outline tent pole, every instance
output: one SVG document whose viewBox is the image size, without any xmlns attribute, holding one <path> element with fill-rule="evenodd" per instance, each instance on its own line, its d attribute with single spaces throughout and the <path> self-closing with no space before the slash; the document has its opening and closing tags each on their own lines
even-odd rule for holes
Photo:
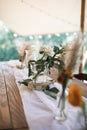
<svg viewBox="0 0 87 130">
<path fill-rule="evenodd" d="M 79 73 L 82 73 L 83 69 L 82 60 L 83 60 L 83 56 L 84 42 L 84 28 L 85 14 L 85 1 L 87 0 L 81 0 L 81 11 L 80 24 L 80 30 L 82 34 L 82 53 L 80 59 Z"/>
</svg>

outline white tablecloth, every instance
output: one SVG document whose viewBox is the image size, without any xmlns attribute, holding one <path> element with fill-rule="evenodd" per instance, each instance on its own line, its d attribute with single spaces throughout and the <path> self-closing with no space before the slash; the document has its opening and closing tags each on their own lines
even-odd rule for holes
<svg viewBox="0 0 87 130">
<path fill-rule="evenodd" d="M 84 117 L 79 113 L 81 113 L 81 109 L 78 107 L 74 107 L 70 105 L 66 100 L 66 103 L 65 112 L 67 116 L 67 119 L 64 121 L 56 121 L 55 118 L 54 118 L 57 111 L 57 102 L 53 98 L 46 96 L 43 92 L 34 90 L 32 91 L 29 90 L 26 86 L 22 85 L 21 85 L 17 82 L 27 78 L 27 69 L 18 69 L 14 67 L 14 72 L 16 80 L 20 93 L 23 104 L 25 115 L 30 130 L 78 130 L 84 127 Z M 59 90 L 61 90 L 61 86 L 59 84 L 55 83 L 54 82 L 54 86 L 57 87 L 58 87 Z M 85 98 L 84 100 L 87 102 L 87 101 Z"/>
</svg>

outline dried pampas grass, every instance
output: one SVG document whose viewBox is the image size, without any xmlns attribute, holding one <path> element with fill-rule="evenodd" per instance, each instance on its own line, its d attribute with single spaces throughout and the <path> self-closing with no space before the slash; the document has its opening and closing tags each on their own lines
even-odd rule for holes
<svg viewBox="0 0 87 130">
<path fill-rule="evenodd" d="M 82 49 L 81 41 L 81 37 L 79 34 L 76 38 L 76 36 L 71 39 L 71 41 L 67 41 L 66 44 L 63 45 L 64 49 L 64 60 L 65 68 L 71 71 L 72 71 L 76 68 L 79 63 L 81 54 L 81 47 Z"/>
<path fill-rule="evenodd" d="M 22 43 L 20 47 L 18 48 L 18 52 L 20 56 L 24 57 L 25 55 L 25 51 L 27 50 L 31 50 L 31 45 L 29 43 L 25 42 L 26 43 Z"/>
</svg>

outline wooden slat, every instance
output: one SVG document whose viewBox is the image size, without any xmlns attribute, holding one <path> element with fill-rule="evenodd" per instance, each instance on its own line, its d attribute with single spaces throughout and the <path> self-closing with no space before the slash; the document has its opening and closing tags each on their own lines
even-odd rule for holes
<svg viewBox="0 0 87 130">
<path fill-rule="evenodd" d="M 4 129 L 8 128 L 8 129 L 12 128 L 10 117 L 9 109 L 7 96 L 6 93 L 6 89 L 4 79 L 1 68 L 1 65 L 0 68 L 0 128 L 1 130 Z"/>
<path fill-rule="evenodd" d="M 30 130 L 27 128 L 23 129 L 15 129 L 18 130 Z"/>
<path fill-rule="evenodd" d="M 11 115 L 12 125 L 14 129 L 17 128 L 17 129 L 20 128 L 28 128 L 25 117 L 23 109 L 23 105 L 22 104 L 21 99 L 18 88 L 16 84 L 14 75 L 13 70 L 5 65 L 3 65 L 3 71 L 5 79 L 7 89 L 7 93 L 9 101 L 10 111 Z"/>
</svg>

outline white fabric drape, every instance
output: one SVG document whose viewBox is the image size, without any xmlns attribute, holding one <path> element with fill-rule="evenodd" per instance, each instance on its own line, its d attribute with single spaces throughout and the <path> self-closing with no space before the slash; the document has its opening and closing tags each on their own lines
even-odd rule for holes
<svg viewBox="0 0 87 130">
<path fill-rule="evenodd" d="M 84 127 L 84 119 L 82 115 L 79 113 L 81 113 L 81 109 L 78 107 L 74 107 L 72 106 L 66 101 L 65 113 L 67 114 L 67 120 L 63 121 L 64 122 L 59 122 L 54 119 L 56 111 L 57 111 L 57 101 L 50 97 L 45 95 L 43 92 L 34 90 L 32 91 L 29 90 L 26 86 L 18 84 L 18 80 L 19 81 L 23 79 L 28 77 L 26 75 L 27 71 L 25 68 L 24 70 L 14 69 L 14 72 L 16 80 L 21 96 L 23 104 L 25 114 L 27 122 L 29 126 L 30 130 L 77 130 Z M 57 86 L 58 87 L 56 83 L 55 86 Z M 86 98 L 85 101 L 87 102 Z M 60 89 L 60 86 L 59 87 Z"/>
</svg>

